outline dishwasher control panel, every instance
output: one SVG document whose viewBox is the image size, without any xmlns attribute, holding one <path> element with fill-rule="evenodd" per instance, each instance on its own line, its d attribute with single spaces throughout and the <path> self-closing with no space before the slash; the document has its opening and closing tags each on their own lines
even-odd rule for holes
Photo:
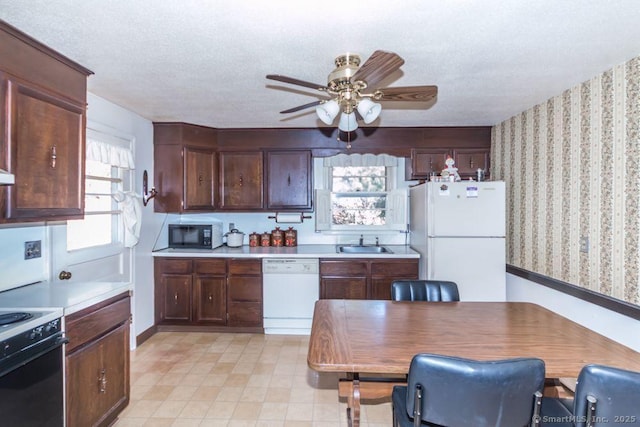
<svg viewBox="0 0 640 427">
<path fill-rule="evenodd" d="M 263 274 L 318 274 L 319 270 L 319 260 L 316 258 L 312 259 L 304 258 L 263 258 Z"/>
</svg>

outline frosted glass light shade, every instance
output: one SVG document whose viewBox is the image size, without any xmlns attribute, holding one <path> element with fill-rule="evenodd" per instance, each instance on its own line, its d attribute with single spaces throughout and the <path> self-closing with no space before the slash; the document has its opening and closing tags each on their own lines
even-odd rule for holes
<svg viewBox="0 0 640 427">
<path fill-rule="evenodd" d="M 332 100 L 325 102 L 316 107 L 316 113 L 319 119 L 324 123 L 328 125 L 331 125 L 338 114 L 340 110 L 339 103 L 335 100 Z"/>
<path fill-rule="evenodd" d="M 368 124 L 372 122 L 377 119 L 380 114 L 381 110 L 381 104 L 373 102 L 370 98 L 363 98 L 359 103 L 357 109 L 363 119 L 364 123 Z"/>
<path fill-rule="evenodd" d="M 348 114 L 342 113 L 340 118 L 338 127 L 341 131 L 346 132 L 350 132 L 356 130 L 358 127 L 355 114 L 354 112 Z"/>
</svg>

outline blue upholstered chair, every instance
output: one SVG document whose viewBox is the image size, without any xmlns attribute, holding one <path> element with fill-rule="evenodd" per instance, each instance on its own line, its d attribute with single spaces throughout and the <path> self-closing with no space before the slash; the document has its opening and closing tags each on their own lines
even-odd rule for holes
<svg viewBox="0 0 640 427">
<path fill-rule="evenodd" d="M 451 302 L 460 300 L 457 284 L 450 281 L 428 280 L 395 280 L 391 286 L 391 299 L 395 301 L 434 301 Z"/>
<path fill-rule="evenodd" d="M 493 361 L 478 361 L 453 357 L 429 354 L 418 354 L 413 357 L 410 367 L 406 386 L 395 386 L 392 393 L 394 427 L 427 426 L 484 427 L 519 427 L 528 426 L 533 420 L 537 420 L 545 377 L 545 366 L 542 360 L 535 358 L 521 358 Z"/>
<path fill-rule="evenodd" d="M 584 367 L 581 371 L 577 380 L 574 399 L 549 398 L 545 397 L 542 402 L 541 414 L 543 426 L 566 427 L 608 427 L 617 425 L 632 426 L 640 426 L 640 373 L 607 366 L 591 364 Z"/>
</svg>

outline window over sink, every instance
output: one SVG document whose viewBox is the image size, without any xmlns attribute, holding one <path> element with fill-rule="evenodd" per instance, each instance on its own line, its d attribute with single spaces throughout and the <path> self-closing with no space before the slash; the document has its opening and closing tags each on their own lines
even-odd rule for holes
<svg viewBox="0 0 640 427">
<path fill-rule="evenodd" d="M 406 230 L 407 224 L 406 216 L 407 194 L 406 190 L 397 188 L 397 158 L 387 155 L 357 154 L 341 155 L 325 158 L 323 166 L 323 188 L 316 190 L 316 230 L 323 231 Z"/>
</svg>

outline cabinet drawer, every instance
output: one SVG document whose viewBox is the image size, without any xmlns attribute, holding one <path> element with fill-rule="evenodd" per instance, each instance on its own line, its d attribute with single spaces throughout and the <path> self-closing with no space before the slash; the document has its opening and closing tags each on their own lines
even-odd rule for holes
<svg viewBox="0 0 640 427">
<path fill-rule="evenodd" d="M 226 263 L 224 259 L 208 259 L 210 260 L 202 259 L 195 259 L 194 262 L 194 272 L 197 274 L 218 274 L 222 275 L 226 274 Z"/>
<path fill-rule="evenodd" d="M 228 297 L 230 301 L 241 302 L 262 302 L 262 285 L 261 280 L 253 277 L 235 277 L 229 280 L 228 291 Z"/>
<path fill-rule="evenodd" d="M 244 275 L 262 275 L 262 263 L 260 260 L 240 259 L 230 259 L 229 262 L 229 275 L 239 274 Z"/>
<path fill-rule="evenodd" d="M 404 277 L 417 277 L 419 268 L 417 260 L 413 262 L 411 261 L 382 261 L 374 260 L 371 265 L 371 272 L 372 276 Z"/>
<path fill-rule="evenodd" d="M 188 259 L 173 259 L 163 258 L 156 261 L 161 269 L 161 272 L 165 274 L 192 274 L 192 260 Z"/>
<path fill-rule="evenodd" d="M 262 326 L 263 317 L 262 312 L 262 304 L 255 302 L 237 302 L 233 303 L 230 303 L 228 309 L 228 326 L 237 326 L 258 327 Z"/>
<path fill-rule="evenodd" d="M 359 261 L 355 260 L 351 261 L 337 261 L 321 260 L 320 265 L 320 272 L 321 276 L 367 276 L 367 261 Z"/>
<path fill-rule="evenodd" d="M 68 316 L 65 320 L 66 337 L 70 340 L 66 348 L 67 354 L 76 348 L 129 320 L 131 314 L 130 307 L 130 298 L 127 293 L 126 297 L 119 296 L 104 303 L 98 304 L 81 311 Z"/>
</svg>

